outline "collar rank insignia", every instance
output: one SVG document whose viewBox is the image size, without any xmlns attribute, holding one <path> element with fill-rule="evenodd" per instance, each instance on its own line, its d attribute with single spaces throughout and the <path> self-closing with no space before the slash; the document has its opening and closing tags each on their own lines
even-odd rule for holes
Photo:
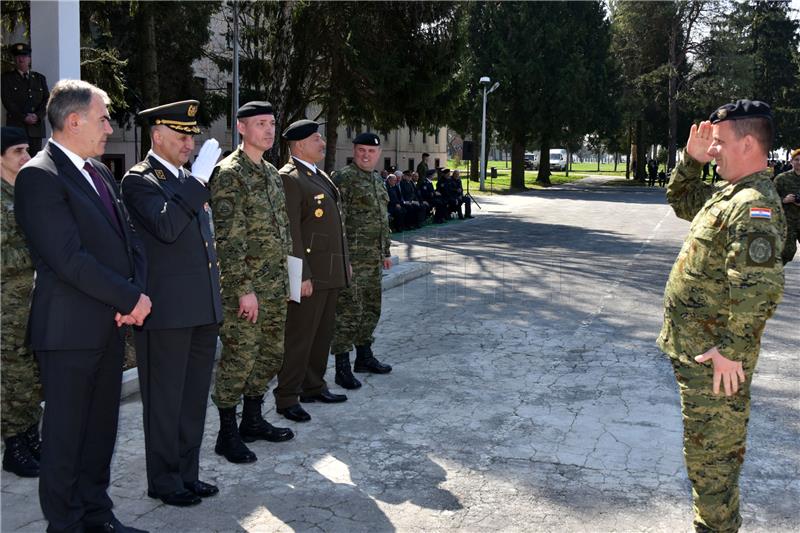
<svg viewBox="0 0 800 533">
<path fill-rule="evenodd" d="M 156 176 L 158 179 L 163 181 L 166 180 L 166 177 L 164 173 L 161 169 L 154 169 Z"/>
<path fill-rule="evenodd" d="M 771 214 L 772 209 L 768 208 L 752 207 L 750 209 L 750 219 L 754 218 L 771 219 L 772 215 Z"/>
<path fill-rule="evenodd" d="M 324 200 L 325 196 L 324 193 L 321 193 L 315 196 L 314 197 L 315 200 Z"/>
</svg>

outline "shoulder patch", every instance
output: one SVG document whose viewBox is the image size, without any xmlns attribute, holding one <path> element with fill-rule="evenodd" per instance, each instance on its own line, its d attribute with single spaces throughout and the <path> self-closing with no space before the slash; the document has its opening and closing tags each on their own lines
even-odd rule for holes
<svg viewBox="0 0 800 533">
<path fill-rule="evenodd" d="M 752 207 L 750 209 L 750 218 L 754 218 L 771 219 L 772 217 L 772 208 Z"/>
<path fill-rule="evenodd" d="M 775 261 L 775 239 L 774 235 L 759 233 L 755 233 L 747 237 L 747 264 L 750 266 L 769 266 Z"/>
<path fill-rule="evenodd" d="M 233 213 L 234 209 L 234 205 L 230 200 L 226 199 L 222 199 L 221 201 L 215 202 L 213 206 L 215 214 L 219 217 L 223 217 L 227 218 Z"/>
</svg>

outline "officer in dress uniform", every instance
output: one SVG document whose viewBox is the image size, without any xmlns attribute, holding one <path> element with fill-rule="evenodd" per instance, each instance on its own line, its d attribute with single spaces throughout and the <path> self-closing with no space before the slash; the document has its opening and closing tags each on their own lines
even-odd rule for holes
<svg viewBox="0 0 800 533">
<path fill-rule="evenodd" d="M 284 363 L 278 375 L 278 385 L 274 392 L 278 413 L 293 421 L 304 422 L 311 418 L 298 402 L 336 403 L 346 401 L 346 396 L 330 392 L 324 379 L 330 345 L 332 340 L 338 291 L 350 284 L 350 269 L 343 216 L 339 191 L 327 175 L 315 165 L 324 159 L 325 141 L 318 132 L 319 123 L 304 119 L 292 123 L 282 135 L 289 141 L 291 160 L 279 170 L 283 182 L 291 232 L 293 256 L 302 259 L 301 303 L 289 302 L 287 314 Z"/>
<path fill-rule="evenodd" d="M 786 226 L 780 199 L 771 181 L 766 159 L 774 136 L 770 106 L 760 101 L 741 100 L 719 107 L 706 122 L 691 127 L 683 161 L 676 166 L 667 188 L 667 199 L 678 217 L 692 221 L 688 234 L 667 280 L 664 297 L 664 322 L 657 344 L 671 360 L 680 393 L 684 428 L 684 454 L 694 500 L 694 528 L 700 532 L 736 532 L 740 526 L 738 478 L 744 458 L 752 379 L 760 351 L 760 339 L 768 319 L 772 316 L 782 296 L 784 277 L 781 255 Z M 701 180 L 702 165 L 715 158 L 725 183 L 715 187 Z"/>
<path fill-rule="evenodd" d="M 2 103 L 7 113 L 7 125 L 22 128 L 27 134 L 29 147 L 28 149 L 31 156 L 35 155 L 42 147 L 42 139 L 46 133 L 44 120 L 49 93 L 45 78 L 42 74 L 30 70 L 31 60 L 31 47 L 25 43 L 16 43 L 11 46 L 11 52 L 14 57 L 15 69 L 2 75 L 2 89 L 0 93 L 2 97 Z"/>
<path fill-rule="evenodd" d="M 144 242 L 149 262 L 147 292 L 152 298 L 153 312 L 134 335 L 143 403 L 148 495 L 169 505 L 186 506 L 198 504 L 201 498 L 217 494 L 217 487 L 199 480 L 199 455 L 222 310 L 219 271 L 207 203 L 210 197 L 207 184 L 220 153 L 217 141 L 211 138 L 202 147 L 190 173 L 183 168 L 195 148 L 194 135 L 201 133 L 196 121 L 199 102 L 189 99 L 139 112 L 139 117 L 149 122 L 152 147 L 145 160 L 132 167 L 121 181 L 123 197 L 137 231 Z"/>
</svg>

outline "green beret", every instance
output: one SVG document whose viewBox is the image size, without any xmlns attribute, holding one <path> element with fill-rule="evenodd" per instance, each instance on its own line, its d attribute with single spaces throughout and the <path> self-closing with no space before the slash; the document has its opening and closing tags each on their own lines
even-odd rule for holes
<svg viewBox="0 0 800 533">
<path fill-rule="evenodd" d="M 26 43 L 16 43 L 11 46 L 11 52 L 13 56 L 27 55 L 31 55 L 31 47 Z"/>
<path fill-rule="evenodd" d="M 187 100 L 163 105 L 138 112 L 138 117 L 147 121 L 149 125 L 163 125 L 177 132 L 195 135 L 200 133 L 196 118 L 200 103 L 196 100 Z"/>
<path fill-rule="evenodd" d="M 283 132 L 282 137 L 287 140 L 293 141 L 302 140 L 317 132 L 319 127 L 321 124 L 311 120 L 303 119 L 294 122 Z"/>
<path fill-rule="evenodd" d="M 245 118 L 260 115 L 274 115 L 273 107 L 268 101 L 251 101 L 241 106 L 237 112 L 237 119 Z"/>
<path fill-rule="evenodd" d="M 22 128 L 5 126 L 1 128 L 1 148 L 0 153 L 5 154 L 7 149 L 13 146 L 29 143 L 28 137 L 25 131 Z"/>
<path fill-rule="evenodd" d="M 709 119 L 713 125 L 723 121 L 754 118 L 767 118 L 771 121 L 773 117 L 770 106 L 764 102 L 755 100 L 740 99 L 733 103 L 726 104 L 720 107 L 711 114 Z"/>
<path fill-rule="evenodd" d="M 360 145 L 380 146 L 380 140 L 379 136 L 373 133 L 369 132 L 364 132 L 356 136 L 353 140 L 353 145 L 362 144 Z"/>
</svg>

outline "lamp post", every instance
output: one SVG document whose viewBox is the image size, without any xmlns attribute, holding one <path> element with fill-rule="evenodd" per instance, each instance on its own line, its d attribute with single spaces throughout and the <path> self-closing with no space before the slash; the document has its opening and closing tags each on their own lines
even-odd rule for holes
<svg viewBox="0 0 800 533">
<path fill-rule="evenodd" d="M 483 98 L 482 128 L 481 143 L 481 168 L 479 188 L 481 191 L 485 191 L 486 158 L 486 115 L 487 95 L 495 91 L 500 86 L 499 82 L 495 82 L 489 89 L 488 86 L 491 81 L 488 76 L 482 76 L 479 81 L 484 87 Z"/>
</svg>

